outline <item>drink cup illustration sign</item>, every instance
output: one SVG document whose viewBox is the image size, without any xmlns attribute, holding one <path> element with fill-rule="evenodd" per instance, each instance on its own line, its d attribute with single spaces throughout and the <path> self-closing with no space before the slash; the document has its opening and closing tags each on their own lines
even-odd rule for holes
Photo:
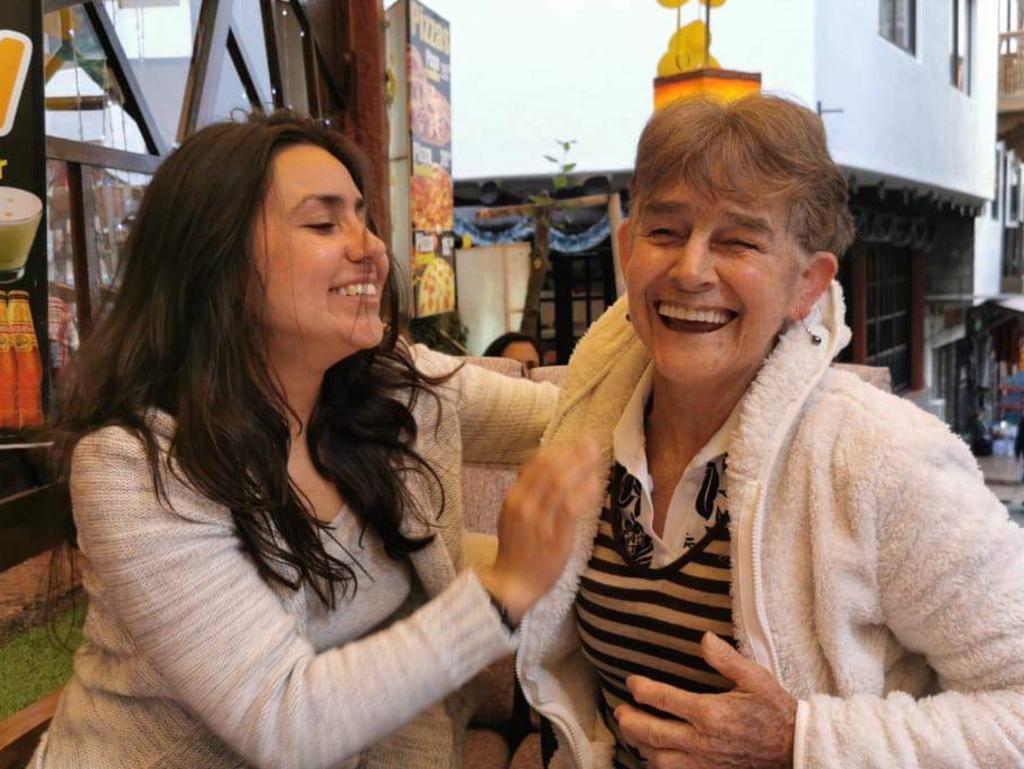
<svg viewBox="0 0 1024 769">
<path fill-rule="evenodd" d="M 27 260 L 32 248 L 43 211 L 43 204 L 39 197 L 30 192 L 16 188 L 0 186 L 0 284 L 14 282 L 23 277 Z"/>
<path fill-rule="evenodd" d="M 49 277 L 47 268 L 45 122 L 43 48 L 43 3 L 0 0 L 0 444 L 19 444 L 33 439 L 35 429 L 45 423 L 49 399 L 48 340 Z"/>
<path fill-rule="evenodd" d="M 32 48 L 32 40 L 25 35 L 12 30 L 0 30 L 0 137 L 6 136 L 12 129 L 31 60 Z"/>
</svg>

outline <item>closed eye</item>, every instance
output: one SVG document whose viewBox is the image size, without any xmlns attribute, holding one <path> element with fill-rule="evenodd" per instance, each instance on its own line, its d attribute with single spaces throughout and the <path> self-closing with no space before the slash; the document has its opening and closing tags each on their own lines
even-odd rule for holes
<svg viewBox="0 0 1024 769">
<path fill-rule="evenodd" d="M 660 239 L 662 240 L 675 237 L 676 233 L 672 230 L 667 228 L 656 228 L 647 232 L 645 236 L 649 239 Z"/>
<path fill-rule="evenodd" d="M 305 225 L 306 228 L 322 233 L 328 233 L 334 230 L 337 225 L 333 222 L 323 222 L 321 223 L 313 223 Z"/>
<path fill-rule="evenodd" d="M 749 250 L 760 250 L 759 246 L 751 242 L 738 239 L 731 239 L 724 241 L 724 244 L 729 246 L 742 248 Z"/>
</svg>

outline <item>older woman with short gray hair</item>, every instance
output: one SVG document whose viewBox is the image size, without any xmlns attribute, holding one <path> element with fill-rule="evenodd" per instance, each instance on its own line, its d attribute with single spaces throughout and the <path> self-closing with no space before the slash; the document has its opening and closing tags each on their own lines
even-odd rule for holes
<svg viewBox="0 0 1024 769">
<path fill-rule="evenodd" d="M 1024 536 L 987 488 L 968 449 L 945 425 L 915 406 L 830 366 L 849 338 L 836 261 L 854 239 L 844 177 L 829 155 L 821 122 L 812 112 L 779 98 L 755 96 L 725 106 L 701 100 L 684 101 L 652 117 L 639 143 L 629 218 L 618 231 L 628 296 L 607 312 L 578 344 L 546 441 L 554 444 L 582 434 L 594 436 L 604 452 L 608 494 L 579 521 L 575 550 L 560 582 L 523 620 L 518 666 L 525 695 L 552 728 L 550 767 L 855 769 L 1024 766 Z"/>
</svg>

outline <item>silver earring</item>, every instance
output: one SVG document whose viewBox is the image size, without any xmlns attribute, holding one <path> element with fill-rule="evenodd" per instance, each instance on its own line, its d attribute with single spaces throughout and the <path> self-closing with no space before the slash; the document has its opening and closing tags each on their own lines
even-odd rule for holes
<svg viewBox="0 0 1024 769">
<path fill-rule="evenodd" d="M 821 336 L 810 329 L 807 324 L 805 319 L 801 319 L 801 324 L 810 337 L 812 344 L 816 346 L 821 344 L 823 340 Z"/>
</svg>

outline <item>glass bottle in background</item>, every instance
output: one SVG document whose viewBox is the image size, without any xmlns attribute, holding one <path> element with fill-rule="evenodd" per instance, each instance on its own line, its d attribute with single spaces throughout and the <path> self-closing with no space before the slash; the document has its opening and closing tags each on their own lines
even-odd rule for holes
<svg viewBox="0 0 1024 769">
<path fill-rule="evenodd" d="M 42 385 L 43 371 L 38 342 L 35 332 L 27 291 L 10 291 L 8 297 L 8 315 L 9 328 L 14 340 L 14 350 L 17 363 L 18 423 L 19 429 L 41 426 L 44 420 L 42 410 Z"/>
<path fill-rule="evenodd" d="M 12 334 L 9 329 L 7 292 L 0 291 L 0 432 L 16 430 L 19 424 L 17 399 L 18 393 L 18 374 Z"/>
</svg>

